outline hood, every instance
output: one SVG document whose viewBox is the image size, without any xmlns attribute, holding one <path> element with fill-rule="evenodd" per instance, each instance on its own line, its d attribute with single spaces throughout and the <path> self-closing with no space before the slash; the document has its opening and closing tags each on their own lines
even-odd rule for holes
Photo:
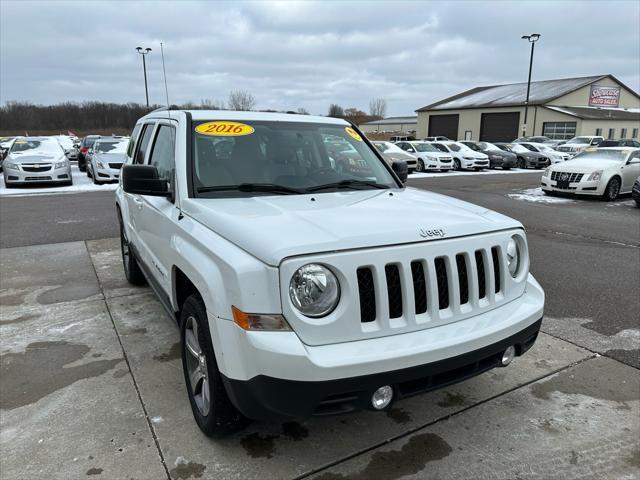
<svg viewBox="0 0 640 480">
<path fill-rule="evenodd" d="M 19 154 L 11 153 L 10 156 L 11 162 L 16 163 L 50 163 L 56 161 L 62 161 L 64 156 L 62 152 L 57 156 L 53 154 L 43 153 L 36 153 L 25 154 L 17 153 Z"/>
<path fill-rule="evenodd" d="M 529 151 L 527 152 L 517 153 L 516 155 L 524 158 L 533 159 L 538 159 L 542 157 L 546 157 L 548 156 L 538 152 Z"/>
<path fill-rule="evenodd" d="M 111 163 L 120 162 L 125 162 L 126 158 L 126 153 L 119 153 L 102 152 L 98 153 L 95 153 L 93 156 L 94 159 L 105 162 L 113 162 Z"/>
<path fill-rule="evenodd" d="M 396 160 L 400 160 L 409 161 L 414 160 L 417 158 L 416 157 L 410 154 L 402 152 L 385 152 L 382 156 L 386 156 L 391 159 Z"/>
<path fill-rule="evenodd" d="M 575 158 L 564 162 L 553 170 L 565 172 L 588 173 L 597 170 L 605 170 L 609 168 L 622 166 L 622 162 L 593 159 L 594 158 L 586 159 Z"/>
<path fill-rule="evenodd" d="M 490 158 L 498 156 L 500 156 L 504 159 L 513 159 L 515 160 L 517 156 L 514 153 L 501 150 L 488 150 L 484 152 L 484 153 L 490 157 Z"/>
<path fill-rule="evenodd" d="M 189 199 L 182 202 L 183 211 L 213 231 L 269 265 L 276 266 L 285 258 L 297 255 L 418 242 L 436 241 L 440 238 L 426 239 L 420 235 L 420 230 L 443 229 L 444 239 L 519 227 L 520 223 L 510 218 L 475 205 L 438 194 L 411 188 L 404 189 L 355 191 L 302 195 L 257 196 L 243 198 Z"/>
</svg>

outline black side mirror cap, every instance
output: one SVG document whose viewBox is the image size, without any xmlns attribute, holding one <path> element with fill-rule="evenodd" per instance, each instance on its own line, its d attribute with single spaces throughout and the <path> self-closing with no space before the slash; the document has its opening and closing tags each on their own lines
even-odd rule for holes
<svg viewBox="0 0 640 480">
<path fill-rule="evenodd" d="M 168 187 L 168 183 L 166 179 L 160 179 L 156 167 L 149 165 L 138 165 L 124 164 L 121 173 L 123 190 L 127 193 L 132 194 L 156 196 L 169 197 L 171 194 Z"/>
</svg>

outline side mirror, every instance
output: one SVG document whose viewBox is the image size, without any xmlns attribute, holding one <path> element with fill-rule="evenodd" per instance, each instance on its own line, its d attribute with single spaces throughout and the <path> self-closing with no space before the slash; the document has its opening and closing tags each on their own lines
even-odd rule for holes
<svg viewBox="0 0 640 480">
<path fill-rule="evenodd" d="M 406 162 L 402 161 L 394 161 L 392 164 L 392 169 L 401 181 L 402 183 L 406 183 L 408 176 L 408 167 Z"/>
<path fill-rule="evenodd" d="M 126 193 L 132 194 L 143 195 L 170 197 L 170 193 L 166 179 L 162 179 L 158 178 L 158 172 L 156 166 L 144 165 L 138 165 L 124 164 L 121 173 L 123 189 Z"/>
</svg>

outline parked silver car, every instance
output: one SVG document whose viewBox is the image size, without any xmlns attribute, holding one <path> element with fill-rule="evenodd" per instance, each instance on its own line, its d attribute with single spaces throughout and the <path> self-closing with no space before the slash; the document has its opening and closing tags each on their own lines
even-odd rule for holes
<svg viewBox="0 0 640 480">
<path fill-rule="evenodd" d="M 72 185 L 72 179 L 70 163 L 66 157 L 64 150 L 55 138 L 47 137 L 24 137 L 16 140 L 10 148 L 8 155 L 3 163 L 3 174 L 6 187 L 8 188 L 31 183 L 63 183 L 67 185 Z"/>
<path fill-rule="evenodd" d="M 409 172 L 415 171 L 417 167 L 417 157 L 406 152 L 391 142 L 381 141 L 372 141 L 373 145 L 378 149 L 390 165 L 397 160 L 405 161 L 407 165 Z"/>
<path fill-rule="evenodd" d="M 88 158 L 87 167 L 87 176 L 93 179 L 94 184 L 102 184 L 103 182 L 116 181 L 118 180 L 122 166 L 126 159 L 126 152 L 129 141 L 129 137 L 102 137 L 96 140 L 92 148 L 91 154 Z"/>
</svg>

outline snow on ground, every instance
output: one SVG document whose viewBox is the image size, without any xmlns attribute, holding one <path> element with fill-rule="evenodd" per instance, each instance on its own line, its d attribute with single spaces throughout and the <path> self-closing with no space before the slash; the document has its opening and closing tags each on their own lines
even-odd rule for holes
<svg viewBox="0 0 640 480">
<path fill-rule="evenodd" d="M 4 176 L 0 175 L 0 196 L 21 196 L 50 194 L 75 193 L 93 191 L 113 191 L 117 188 L 117 183 L 111 183 L 100 185 L 93 184 L 92 180 L 86 176 L 86 173 L 79 171 L 76 164 L 72 163 L 71 168 L 73 182 L 73 186 L 65 186 L 61 184 L 50 185 L 44 184 L 30 185 L 7 189 L 4 182 Z"/>
<path fill-rule="evenodd" d="M 476 175 L 510 174 L 523 173 L 533 173 L 542 174 L 542 170 L 518 169 L 511 169 L 509 170 L 486 170 L 477 172 L 475 171 L 463 171 L 433 172 L 415 173 L 409 174 L 409 178 L 423 178 L 440 177 L 453 176 Z"/>
<path fill-rule="evenodd" d="M 545 195 L 541 188 L 537 186 L 537 188 L 528 189 L 509 194 L 507 196 L 514 199 L 524 201 L 540 203 L 545 203 L 549 204 L 554 203 L 574 203 L 575 201 L 571 199 L 565 198 L 553 197 Z"/>
</svg>

